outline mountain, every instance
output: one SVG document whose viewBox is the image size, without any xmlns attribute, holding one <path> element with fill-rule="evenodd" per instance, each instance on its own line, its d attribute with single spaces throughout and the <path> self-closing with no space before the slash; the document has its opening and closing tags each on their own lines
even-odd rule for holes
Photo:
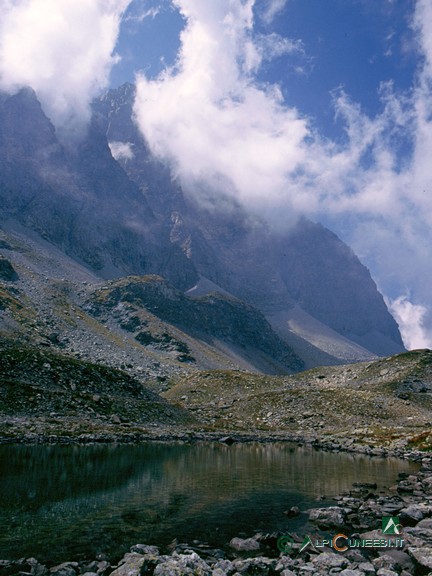
<svg viewBox="0 0 432 576">
<path fill-rule="evenodd" d="M 185 192 L 166 166 L 153 156 L 133 121 L 134 86 L 127 84 L 94 102 L 92 123 L 79 145 L 68 145 L 58 139 L 55 129 L 43 111 L 33 90 L 22 90 L 13 96 L 0 94 L 0 225 L 4 233 L 0 252 L 16 271 L 17 279 L 4 280 L 1 288 L 6 315 L 0 324 L 8 335 L 15 330 L 21 337 L 32 338 L 28 318 L 43 323 L 41 342 L 55 344 L 43 317 L 51 299 L 66 306 L 68 312 L 76 305 L 83 343 L 96 332 L 103 332 L 102 350 L 113 337 L 104 331 L 103 325 L 128 341 L 130 362 L 135 366 L 139 354 L 147 354 L 143 363 L 150 367 L 148 346 L 156 356 L 167 353 L 176 370 L 190 369 L 179 361 L 183 341 L 190 351 L 183 354 L 196 358 L 195 367 L 239 367 L 273 373 L 297 371 L 303 367 L 361 360 L 404 350 L 399 331 L 369 273 L 350 249 L 328 229 L 304 218 L 278 231 L 220 191 L 217 196 L 205 192 L 205 202 Z M 153 287 L 161 305 L 150 309 L 144 293 L 140 302 L 128 300 L 130 292 Z M 60 305 L 56 314 L 47 314 L 59 341 L 69 329 Z M 150 313 L 155 331 L 146 336 L 147 329 L 127 330 L 128 321 Z M 108 302 L 95 308 L 105 280 L 111 280 Z M 89 346 L 89 360 L 98 359 L 97 347 Z M 99 359 L 110 358 L 107 347 Z M 175 313 L 167 314 L 175 301 Z M 118 312 L 127 309 L 127 319 Z M 84 355 L 85 346 L 77 346 Z"/>
<path fill-rule="evenodd" d="M 369 273 L 352 251 L 334 234 L 321 225 L 302 218 L 294 225 L 288 224 L 286 230 L 273 230 L 267 223 L 252 215 L 221 191 L 214 197 L 206 190 L 202 201 L 184 193 L 179 183 L 173 179 L 167 167 L 152 156 L 148 146 L 138 131 L 133 119 L 134 86 L 127 84 L 118 89 L 109 92 L 94 104 L 95 117 L 105 131 L 111 147 L 119 163 L 144 194 L 153 212 L 171 229 L 170 236 L 172 242 L 177 244 L 194 264 L 200 279 L 193 291 L 200 294 L 217 289 L 231 294 L 255 306 L 262 311 L 270 322 L 301 354 L 305 352 L 304 340 L 300 344 L 295 338 L 295 333 L 319 344 L 319 348 L 343 360 L 366 358 L 371 353 L 383 355 L 401 352 L 403 347 L 397 324 L 389 313 L 383 299 Z M 120 143 L 132 152 L 127 155 L 117 155 Z M 310 337 L 308 328 L 314 319 L 314 334 Z"/>
</svg>

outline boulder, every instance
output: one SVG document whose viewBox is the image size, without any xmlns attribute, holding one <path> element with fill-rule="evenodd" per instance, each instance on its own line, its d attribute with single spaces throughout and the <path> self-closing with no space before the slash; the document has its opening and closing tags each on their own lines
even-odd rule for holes
<svg viewBox="0 0 432 576">
<path fill-rule="evenodd" d="M 175 551 L 172 556 L 162 556 L 154 571 L 154 576 L 212 576 L 212 570 L 208 564 L 195 553 L 187 554 L 177 554 Z"/>
<path fill-rule="evenodd" d="M 76 576 L 79 570 L 78 567 L 78 563 L 74 562 L 66 562 L 59 565 L 55 566 L 50 569 L 50 576 Z"/>
<path fill-rule="evenodd" d="M 346 515 L 346 511 L 342 508 L 337 506 L 333 506 L 333 507 L 313 509 L 309 510 L 309 517 L 311 521 L 315 522 L 318 526 L 323 527 L 343 527 L 345 523 Z"/>
<path fill-rule="evenodd" d="M 260 544 L 256 538 L 251 538 L 243 539 L 236 537 L 230 541 L 230 547 L 239 552 L 259 550 L 260 548 Z"/>
<path fill-rule="evenodd" d="M 110 574 L 113 576 L 139 576 L 140 573 L 144 564 L 147 560 L 145 556 L 134 552 L 126 554 L 120 562 L 118 567 Z"/>
<path fill-rule="evenodd" d="M 326 568 L 327 573 L 332 569 L 336 568 L 341 569 L 347 568 L 349 563 L 347 559 L 342 555 L 331 552 L 324 552 L 312 559 L 312 564 L 317 568 L 321 570 Z"/>
<path fill-rule="evenodd" d="M 408 547 L 408 552 L 413 559 L 416 564 L 420 566 L 423 570 L 427 569 L 428 571 L 432 570 L 432 547 L 423 547 L 419 548 L 413 547 Z"/>
</svg>

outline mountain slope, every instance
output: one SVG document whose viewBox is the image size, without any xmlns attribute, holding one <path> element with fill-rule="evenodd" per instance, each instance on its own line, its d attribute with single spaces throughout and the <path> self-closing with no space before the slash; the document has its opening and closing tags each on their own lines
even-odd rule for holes
<svg viewBox="0 0 432 576">
<path fill-rule="evenodd" d="M 265 319 L 257 310 L 237 299 L 215 293 L 210 295 L 193 298 L 184 295 L 158 276 L 145 276 L 143 277 L 129 277 L 116 281 L 111 281 L 108 285 L 94 293 L 90 299 L 89 310 L 98 317 L 108 312 L 111 317 L 116 314 L 121 317 L 122 325 L 135 333 L 135 337 L 139 342 L 151 344 L 164 348 L 171 344 L 178 347 L 180 361 L 195 361 L 188 346 L 179 344 L 174 338 L 165 332 L 159 335 L 151 334 L 147 329 L 148 321 L 140 319 L 143 310 L 150 312 L 162 320 L 179 328 L 188 335 L 208 343 L 227 353 L 231 352 L 249 360 L 250 365 L 261 371 L 283 373 L 299 371 L 304 368 L 304 363 L 281 338 L 277 336 Z"/>
<path fill-rule="evenodd" d="M 14 339 L 26 346 L 42 346 L 86 360 L 122 368 L 142 382 L 162 382 L 173 374 L 213 368 L 238 369 L 272 373 L 290 373 L 303 368 L 303 363 L 273 331 L 264 318 L 258 311 L 236 299 L 218 296 L 195 299 L 187 297 L 160 277 L 127 277 L 107 283 L 88 268 L 81 265 L 35 234 L 30 239 L 23 228 L 25 234 L 0 232 L 0 277 L 0 338 Z"/>
<path fill-rule="evenodd" d="M 2 340 L 0 350 L 0 411 L 1 415 L 38 417 L 55 415 L 79 418 L 85 416 L 119 423 L 129 421 L 138 422 L 146 425 L 155 423 L 186 424 L 193 422 L 187 411 L 173 406 L 126 373 L 114 369 L 72 358 L 45 350 L 24 347 Z"/>
<path fill-rule="evenodd" d="M 309 435 L 322 438 L 350 438 L 350 444 L 369 446 L 393 443 L 397 445 L 400 440 L 412 436 L 428 450 L 432 444 L 431 425 L 432 411 L 432 350 L 418 350 L 371 362 L 366 362 L 349 365 L 317 368 L 290 376 L 274 377 L 222 371 L 204 372 L 188 378 L 173 379 L 168 390 L 163 394 L 169 401 L 174 402 L 200 416 L 201 421 L 205 424 L 228 430 L 232 433 L 253 429 L 271 432 L 284 432 L 302 437 Z"/>
<path fill-rule="evenodd" d="M 0 222 L 5 229 L 29 236 L 35 232 L 101 279 L 154 274 L 165 277 L 177 290 L 188 291 L 205 279 L 219 292 L 256 308 L 271 322 L 280 337 L 272 340 L 276 347 L 273 359 L 278 358 L 277 343 L 282 337 L 296 347 L 293 355 L 307 354 L 307 365 L 361 359 L 368 355 L 395 353 L 403 349 L 398 329 L 367 270 L 343 242 L 322 226 L 302 219 L 282 231 L 274 231 L 265 221 L 251 214 L 221 190 L 215 195 L 203 189 L 199 199 L 186 195 L 167 167 L 151 155 L 132 119 L 134 86 L 126 85 L 94 102 L 94 115 L 86 137 L 79 145 L 69 147 L 59 141 L 54 129 L 31 90 L 22 90 L 13 96 L 0 95 Z M 298 326 L 289 319 L 298 308 L 323 328 L 322 338 L 310 338 L 302 325 Z M 328 328 L 340 336 L 338 347 L 330 346 L 324 336 Z M 120 145 L 131 152 L 124 154 Z"/>
</svg>

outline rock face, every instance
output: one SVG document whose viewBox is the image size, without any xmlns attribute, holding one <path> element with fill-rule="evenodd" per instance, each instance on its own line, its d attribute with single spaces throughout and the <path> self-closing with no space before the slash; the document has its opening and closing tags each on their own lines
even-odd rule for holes
<svg viewBox="0 0 432 576">
<path fill-rule="evenodd" d="M 284 337 L 294 337 L 295 326 L 288 321 L 291 311 L 297 308 L 346 342 L 357 343 L 365 354 L 389 355 L 402 351 L 403 347 L 397 326 L 387 309 L 368 271 L 344 243 L 322 226 L 303 219 L 286 230 L 275 232 L 267 224 L 221 193 L 217 197 L 207 196 L 205 205 L 186 195 L 167 167 L 154 158 L 138 132 L 132 118 L 134 87 L 128 84 L 107 94 L 94 104 L 93 119 L 86 135 L 79 145 L 68 147 L 58 140 L 55 130 L 31 90 L 23 90 L 13 96 L 0 95 L 0 220 L 19 223 L 32 230 L 96 272 L 103 279 L 135 274 L 160 274 L 181 291 L 192 290 L 192 295 L 203 296 L 211 290 L 229 294 L 259 309 Z M 119 154 L 118 142 L 129 146 L 131 154 Z M 314 356 L 309 364 L 323 363 L 323 357 Z"/>
<path fill-rule="evenodd" d="M 107 278 L 134 272 L 161 273 L 181 287 L 187 288 L 198 278 L 193 266 L 176 245 L 171 243 L 163 226 L 158 222 L 140 191 L 111 155 L 105 135 L 95 120 L 91 124 L 84 140 L 72 149 L 65 148 L 58 140 L 53 126 L 44 114 L 32 90 L 23 90 L 13 96 L 0 95 L 0 216 L 2 220 L 15 219 Z"/>
</svg>

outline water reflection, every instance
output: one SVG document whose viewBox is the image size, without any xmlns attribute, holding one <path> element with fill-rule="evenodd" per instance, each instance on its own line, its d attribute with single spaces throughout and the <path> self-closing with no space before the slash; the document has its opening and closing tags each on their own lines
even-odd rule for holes
<svg viewBox="0 0 432 576">
<path fill-rule="evenodd" d="M 89 558 L 103 552 L 114 558 L 119 557 L 132 543 L 145 542 L 164 546 L 177 537 L 179 541 L 206 540 L 212 545 L 221 546 L 233 536 L 242 532 L 251 536 L 255 530 L 300 530 L 306 516 L 293 520 L 287 519 L 282 512 L 295 504 L 303 510 L 315 505 L 317 496 L 332 497 L 350 488 L 353 482 L 377 482 L 380 488 L 393 484 L 399 471 L 416 470 L 415 465 L 394 459 L 378 459 L 359 455 L 331 454 L 289 444 L 240 444 L 229 447 L 219 443 L 204 443 L 195 445 L 151 443 L 137 446 L 44 447 L 0 446 L 0 520 L 3 530 L 0 534 L 0 559 L 35 556 L 46 561 Z"/>
</svg>

